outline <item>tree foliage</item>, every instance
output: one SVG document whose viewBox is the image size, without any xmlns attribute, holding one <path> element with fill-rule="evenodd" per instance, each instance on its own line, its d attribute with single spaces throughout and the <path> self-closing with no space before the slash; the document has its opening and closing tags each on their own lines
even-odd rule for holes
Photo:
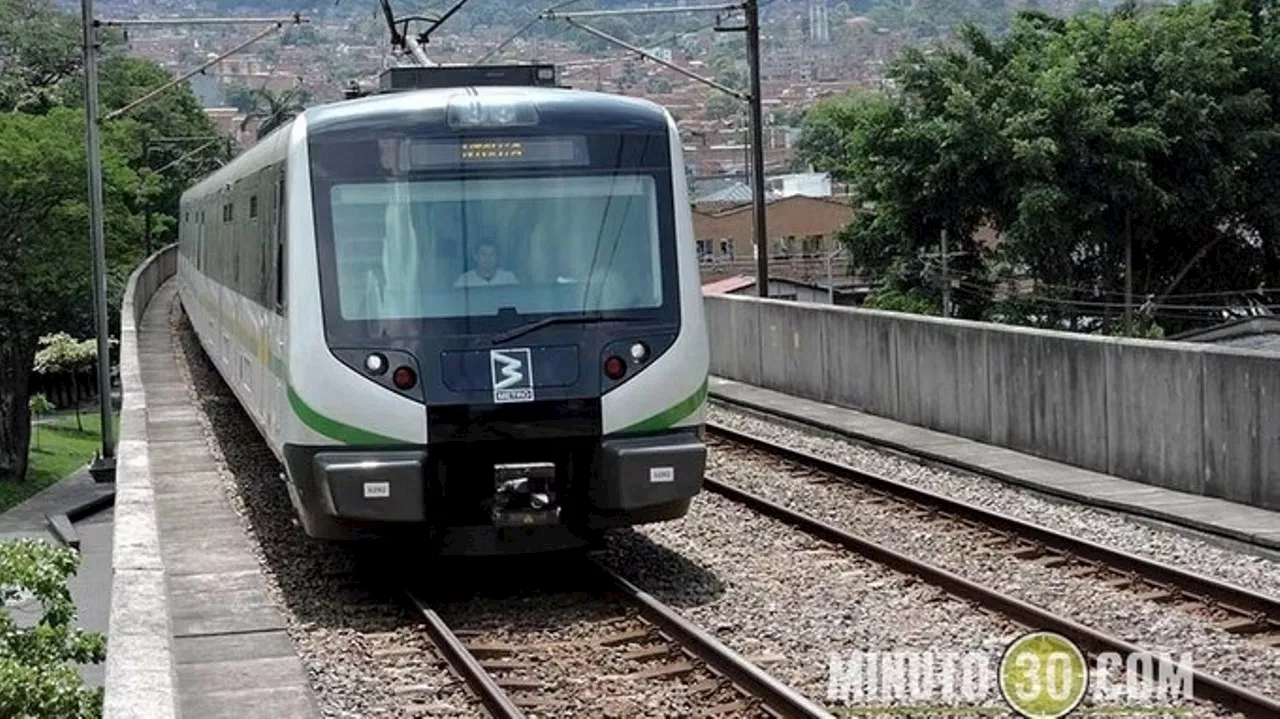
<svg viewBox="0 0 1280 719">
<path fill-rule="evenodd" d="M 259 122 L 255 132 L 257 139 L 261 140 L 277 128 L 287 123 L 304 110 L 310 98 L 309 92 L 302 88 L 292 88 L 278 93 L 261 87 L 250 91 L 251 104 L 240 126 L 241 130 L 245 129 L 249 123 L 255 121 Z"/>
<path fill-rule="evenodd" d="M 83 90 L 80 63 L 78 17 L 59 11 L 50 0 L 0 0 L 0 479 L 25 477 L 30 426 L 27 394 L 39 336 L 61 331 L 85 337 L 94 335 Z M 170 241 L 175 237 L 178 197 L 193 178 L 217 166 L 216 154 L 174 164 L 161 175 L 155 171 L 177 160 L 190 146 L 150 143 L 163 137 L 213 137 L 218 134 L 188 86 L 180 84 L 120 117 L 105 122 L 100 133 L 108 284 L 109 326 L 116 332 L 124 281 L 149 248 Z M 125 106 L 171 79 L 171 74 L 153 62 L 127 57 L 114 36 L 104 33 L 99 96 L 101 114 Z"/>
<path fill-rule="evenodd" d="M 74 16 L 54 12 L 52 0 L 0 0 L 0 112 L 20 111 L 40 111 L 48 108 L 53 102 L 49 92 L 63 79 L 76 71 L 80 64 L 80 24 Z"/>
<path fill-rule="evenodd" d="M 80 556 L 72 550 L 33 539 L 21 539 L 0 543 L 0 598 L 7 610 L 0 613 L 0 716 L 58 719 L 73 719 L 102 716 L 103 689 L 86 689 L 74 665 L 100 663 L 105 660 L 106 642 L 102 634 L 72 628 L 77 613 L 66 580 L 78 570 Z M 41 606 L 41 616 L 32 626 L 21 626 L 6 608 L 21 600 L 35 600 Z"/>
<path fill-rule="evenodd" d="M 80 406 L 80 391 L 79 376 L 95 368 L 97 357 L 97 343 L 95 338 L 77 340 L 65 331 L 50 335 L 46 335 L 40 338 L 41 348 L 35 356 L 34 370 L 39 374 L 49 376 L 63 375 L 69 378 L 73 389 L 73 400 L 78 430 L 84 431 Z"/>
<path fill-rule="evenodd" d="M 1221 0 L 1144 9 L 1131 4 L 1062 21 L 1039 13 L 1020 13 L 1007 36 L 994 38 L 972 26 L 960 27 L 957 42 L 928 52 L 910 48 L 892 65 L 889 90 L 838 98 L 821 104 L 807 115 L 798 147 L 809 161 L 848 182 L 864 207 L 844 235 L 856 263 L 926 297 L 938 294 L 941 232 L 949 233 L 950 274 L 961 283 L 955 295 L 960 315 L 1096 330 L 1115 320 L 1124 298 L 1126 248 L 1131 240 L 1134 291 L 1138 298 L 1151 298 L 1146 314 L 1172 327 L 1195 319 L 1188 308 L 1165 301 L 1171 296 L 1253 288 L 1280 278 L 1280 207 L 1268 189 L 1280 179 L 1280 37 L 1276 36 L 1276 0 Z M 994 302 L 993 284 L 1018 276 L 1036 280 L 1035 301 Z M 982 226 L 1001 233 L 994 250 L 974 239 Z"/>
</svg>

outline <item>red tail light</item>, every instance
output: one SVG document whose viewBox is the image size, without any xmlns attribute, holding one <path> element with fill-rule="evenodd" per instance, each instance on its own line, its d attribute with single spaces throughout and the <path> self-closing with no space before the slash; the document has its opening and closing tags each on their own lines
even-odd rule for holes
<svg viewBox="0 0 1280 719">
<path fill-rule="evenodd" d="M 393 381 L 396 386 L 402 390 L 407 390 L 412 388 L 416 383 L 416 374 L 410 367 L 402 366 L 395 370 L 393 377 Z"/>
<path fill-rule="evenodd" d="M 611 356 L 604 362 L 604 372 L 610 379 L 617 380 L 621 378 L 626 373 L 626 366 L 624 361 L 620 358 L 616 356 Z"/>
</svg>

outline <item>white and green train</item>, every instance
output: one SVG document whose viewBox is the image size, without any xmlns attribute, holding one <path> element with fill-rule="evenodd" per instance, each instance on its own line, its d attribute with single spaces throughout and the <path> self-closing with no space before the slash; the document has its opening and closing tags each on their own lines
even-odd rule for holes
<svg viewBox="0 0 1280 719">
<path fill-rule="evenodd" d="M 181 199 L 179 294 L 204 349 L 282 464 L 293 506 L 306 533 L 316 538 L 413 537 L 443 553 L 489 554 L 587 545 L 608 528 L 681 518 L 702 487 L 706 453 L 703 441 L 709 354 L 681 145 L 670 113 L 648 101 L 554 87 L 476 85 L 396 90 L 308 109 L 187 191 Z"/>
</svg>

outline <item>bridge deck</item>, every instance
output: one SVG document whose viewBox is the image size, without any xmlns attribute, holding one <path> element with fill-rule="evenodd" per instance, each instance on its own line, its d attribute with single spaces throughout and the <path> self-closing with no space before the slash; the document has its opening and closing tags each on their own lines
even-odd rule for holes
<svg viewBox="0 0 1280 719">
<path fill-rule="evenodd" d="M 179 710 L 186 717 L 318 717 L 306 674 L 285 631 L 285 620 L 267 594 L 265 579 L 241 523 L 225 496 L 215 461 L 175 357 L 169 320 L 177 301 L 175 281 L 169 280 L 150 301 L 138 330 L 138 356 L 146 398 L 147 449 L 155 495 L 156 519 L 166 576 Z"/>
<path fill-rule="evenodd" d="M 1040 491 L 1241 541 L 1270 550 L 1280 550 L 1280 513 L 1219 499 L 1175 491 L 1100 473 L 943 433 L 714 376 L 710 383 L 710 397 L 817 425 L 830 432 L 895 446 L 905 452 L 919 454 L 936 461 Z"/>
</svg>

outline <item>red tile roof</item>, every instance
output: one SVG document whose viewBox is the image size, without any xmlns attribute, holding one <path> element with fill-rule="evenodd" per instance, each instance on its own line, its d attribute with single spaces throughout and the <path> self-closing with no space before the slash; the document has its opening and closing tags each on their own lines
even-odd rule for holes
<svg viewBox="0 0 1280 719">
<path fill-rule="evenodd" d="M 755 281 L 754 276 L 748 275 L 739 275 L 708 283 L 702 286 L 702 292 L 704 295 L 715 294 L 725 294 L 734 292 L 754 285 Z"/>
</svg>

